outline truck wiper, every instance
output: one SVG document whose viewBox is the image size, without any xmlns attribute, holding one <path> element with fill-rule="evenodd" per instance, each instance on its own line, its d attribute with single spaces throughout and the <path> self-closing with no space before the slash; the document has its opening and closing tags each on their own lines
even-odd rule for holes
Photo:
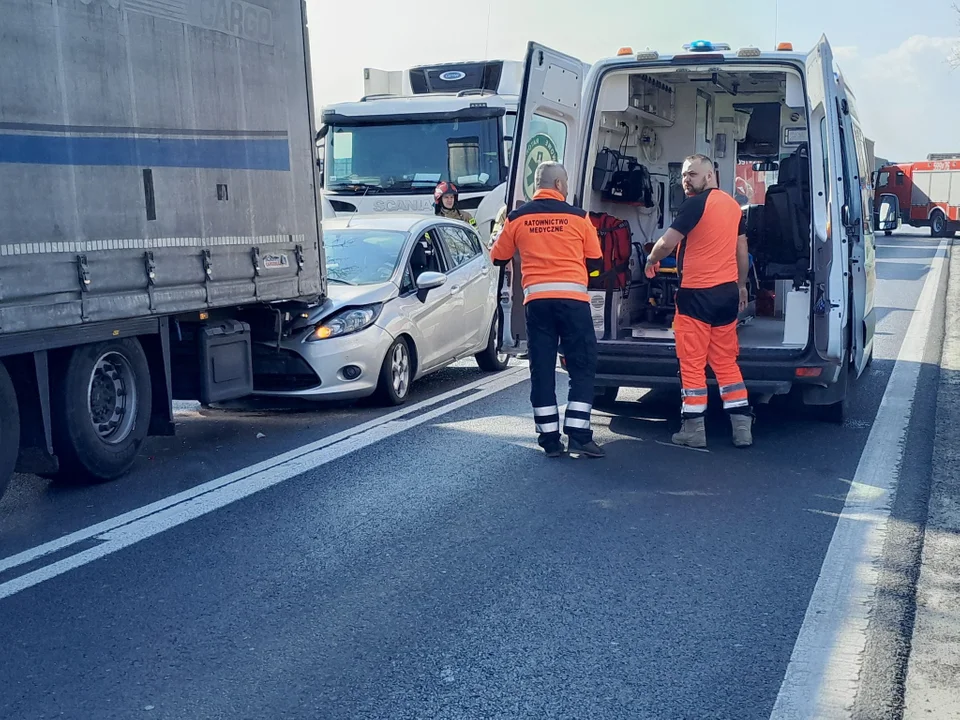
<svg viewBox="0 0 960 720">
<path fill-rule="evenodd" d="M 385 192 L 385 189 L 381 185 L 359 182 L 354 183 L 338 183 L 330 186 L 330 190 L 353 190 L 358 193 L 361 192 Z"/>
</svg>

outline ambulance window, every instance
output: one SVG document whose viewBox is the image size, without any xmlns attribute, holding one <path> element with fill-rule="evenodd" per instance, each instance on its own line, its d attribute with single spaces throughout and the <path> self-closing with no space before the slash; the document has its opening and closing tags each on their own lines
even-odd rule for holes
<svg viewBox="0 0 960 720">
<path fill-rule="evenodd" d="M 889 181 L 889 172 L 880 172 L 878 180 L 878 187 L 882 188 L 887 186 Z"/>
</svg>

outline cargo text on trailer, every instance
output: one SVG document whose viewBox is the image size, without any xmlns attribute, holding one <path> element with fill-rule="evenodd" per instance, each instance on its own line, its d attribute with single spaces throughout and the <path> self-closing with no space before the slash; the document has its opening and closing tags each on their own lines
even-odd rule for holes
<svg viewBox="0 0 960 720">
<path fill-rule="evenodd" d="M 257 371 L 251 348 L 256 336 L 271 337 L 284 316 L 323 298 L 326 289 L 321 236 L 305 4 L 283 0 L 247 2 L 28 3 L 0 0 L 3 24 L 0 85 L 0 355 L 0 493 L 19 459 L 19 469 L 74 479 L 110 480 L 129 470 L 147 434 L 173 434 L 172 399 L 192 399 L 210 403 L 251 394 Z"/>
<path fill-rule="evenodd" d="M 751 257 L 749 306 L 739 319 L 740 362 L 747 388 L 762 399 L 796 389 L 829 419 L 842 419 L 848 381 L 861 375 L 872 354 L 874 327 L 875 247 L 868 153 L 852 94 L 834 63 L 829 43 L 824 37 L 809 54 L 798 54 L 785 42 L 773 52 L 747 46 L 734 52 L 727 46 L 698 40 L 674 56 L 623 49 L 616 57 L 596 62 L 585 76 L 580 61 L 532 42 L 528 47 L 507 196 L 513 208 L 524 200 L 524 151 L 547 138 L 560 152 L 570 175 L 570 201 L 588 211 L 598 224 L 628 223 L 631 237 L 630 260 L 623 260 L 611 249 L 607 277 L 590 285 L 599 344 L 597 402 L 611 401 L 621 386 L 679 386 L 672 322 L 682 257 L 663 262 L 652 281 L 642 274 L 647 252 L 670 224 L 684 198 L 679 171 L 685 158 L 698 152 L 713 158 L 721 189 L 738 198 L 744 214 Z M 522 352 L 524 343 L 521 304 L 515 297 L 512 336 L 503 340 L 506 352 Z"/>
</svg>

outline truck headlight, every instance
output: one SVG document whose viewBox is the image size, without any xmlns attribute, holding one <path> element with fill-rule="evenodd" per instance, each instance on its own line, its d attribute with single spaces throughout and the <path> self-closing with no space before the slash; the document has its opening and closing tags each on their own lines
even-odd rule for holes
<svg viewBox="0 0 960 720">
<path fill-rule="evenodd" d="M 378 317 L 382 308 L 382 304 L 376 304 L 361 307 L 349 308 L 327 318 L 317 324 L 314 329 L 307 337 L 306 341 L 317 341 L 346 335 L 358 332 L 372 325 Z"/>
</svg>

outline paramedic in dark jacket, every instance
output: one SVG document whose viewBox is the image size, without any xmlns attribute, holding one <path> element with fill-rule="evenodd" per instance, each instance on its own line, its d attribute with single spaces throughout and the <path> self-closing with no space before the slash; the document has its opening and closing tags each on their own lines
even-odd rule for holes
<svg viewBox="0 0 960 720">
<path fill-rule="evenodd" d="M 700 154 L 687 157 L 682 168 L 682 183 L 687 198 L 681 206 L 672 225 L 655 245 L 647 261 L 645 273 L 653 278 L 659 262 L 679 247 L 677 258 L 680 287 L 677 293 L 674 326 L 682 389 L 682 429 L 671 438 L 675 444 L 701 448 L 706 446 L 704 418 L 708 400 L 705 370 L 708 362 L 717 379 L 724 408 L 730 416 L 735 447 L 746 447 L 752 444 L 752 412 L 749 406 L 748 395 L 737 361 L 739 351 L 737 331 L 738 316 L 747 303 L 746 281 L 750 264 L 741 208 L 731 196 L 718 189 L 713 161 Z"/>
<path fill-rule="evenodd" d="M 563 428 L 569 439 L 569 453 L 597 458 L 606 454 L 594 441 L 590 425 L 597 357 L 597 343 L 587 292 L 588 274 L 598 275 L 602 267 L 602 254 L 596 230 L 584 211 L 567 204 L 568 181 L 565 169 L 557 162 L 540 164 L 536 171 L 534 199 L 508 214 L 506 223 L 491 249 L 491 257 L 497 265 L 506 265 L 518 251 L 520 256 L 531 380 L 531 399 L 539 444 L 550 457 L 560 457 L 564 451 L 555 387 L 558 344 L 562 343 L 569 379 L 569 393 Z"/>
</svg>

